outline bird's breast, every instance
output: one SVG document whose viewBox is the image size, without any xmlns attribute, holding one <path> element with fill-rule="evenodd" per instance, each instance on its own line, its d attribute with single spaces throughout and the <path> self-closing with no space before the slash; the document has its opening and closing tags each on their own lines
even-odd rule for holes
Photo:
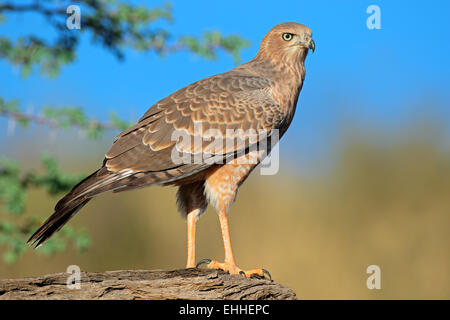
<svg viewBox="0 0 450 320">
<path fill-rule="evenodd" d="M 234 200 L 239 187 L 251 173 L 254 168 L 258 165 L 261 160 L 263 152 L 259 151 L 254 151 L 243 155 L 231 161 L 221 165 L 216 165 L 207 170 L 205 182 L 205 193 L 209 202 L 219 211 L 222 210 L 227 211 Z"/>
</svg>

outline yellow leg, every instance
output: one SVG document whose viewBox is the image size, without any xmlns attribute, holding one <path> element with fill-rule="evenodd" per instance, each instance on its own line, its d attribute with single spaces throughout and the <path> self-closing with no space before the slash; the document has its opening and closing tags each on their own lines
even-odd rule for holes
<svg viewBox="0 0 450 320">
<path fill-rule="evenodd" d="M 196 266 L 195 263 L 195 246 L 196 224 L 197 220 L 199 213 L 200 215 L 200 211 L 201 210 L 197 209 L 187 214 L 187 261 L 186 268 L 193 268 Z"/>
<path fill-rule="evenodd" d="M 229 227 L 228 215 L 224 212 L 219 213 L 219 218 L 221 229 L 222 237 L 224 245 L 225 255 L 225 263 L 227 263 L 231 265 L 236 265 L 235 263 L 234 256 L 232 250 L 230 234 Z"/>
<path fill-rule="evenodd" d="M 240 274 L 249 277 L 256 274 L 262 277 L 267 275 L 271 281 L 270 273 L 266 270 L 261 268 L 244 271 L 236 265 L 231 245 L 231 241 L 229 227 L 228 215 L 224 211 L 220 211 L 219 218 L 224 246 L 225 254 L 225 262 L 223 263 L 212 260 L 206 259 L 200 261 L 197 267 L 203 263 L 207 263 L 207 268 L 220 269 L 228 272 L 231 274 Z"/>
</svg>

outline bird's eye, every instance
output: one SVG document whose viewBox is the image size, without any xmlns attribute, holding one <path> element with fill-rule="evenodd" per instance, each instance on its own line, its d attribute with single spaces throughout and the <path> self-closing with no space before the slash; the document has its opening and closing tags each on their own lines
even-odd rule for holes
<svg viewBox="0 0 450 320">
<path fill-rule="evenodd" d="M 283 33 L 282 38 L 284 39 L 282 40 L 288 41 L 292 40 L 293 36 L 293 34 L 289 33 Z"/>
</svg>

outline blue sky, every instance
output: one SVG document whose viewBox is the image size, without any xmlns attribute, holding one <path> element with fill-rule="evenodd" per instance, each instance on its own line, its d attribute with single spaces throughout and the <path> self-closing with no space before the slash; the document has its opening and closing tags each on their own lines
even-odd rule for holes
<svg viewBox="0 0 450 320">
<path fill-rule="evenodd" d="M 319 146 L 333 136 L 339 118 L 345 116 L 355 117 L 366 123 L 389 127 L 399 125 L 412 114 L 418 106 L 434 101 L 441 118 L 450 124 L 450 42 L 449 1 L 381 1 L 377 0 L 305 1 L 172 1 L 175 21 L 168 26 L 174 35 L 190 34 L 199 35 L 206 30 L 219 30 L 226 34 L 238 34 L 251 41 L 252 46 L 242 52 L 243 62 L 251 59 L 256 53 L 261 39 L 269 29 L 280 22 L 293 21 L 308 25 L 312 29 L 317 51 L 308 57 L 306 63 L 307 74 L 295 119 L 285 138 L 285 143 L 302 154 L 320 150 Z M 123 119 L 137 119 L 153 104 L 170 93 L 201 78 L 226 71 L 234 67 L 232 57 L 222 53 L 216 61 L 206 61 L 185 52 L 173 54 L 161 60 L 153 53 L 127 51 L 126 59 L 122 63 L 100 47 L 92 45 L 89 36 L 83 38 L 76 62 L 63 68 L 56 80 L 42 77 L 37 73 L 25 79 L 20 77 L 20 73 L 3 60 L 0 60 L 0 96 L 6 99 L 18 99 L 26 110 L 31 104 L 36 112 L 43 105 L 68 106 L 80 106 L 92 117 L 105 121 L 109 110 L 115 110 Z M 9 16 L 7 23 L 0 25 L 0 35 L 12 37 L 32 31 L 38 35 L 51 35 L 43 20 L 33 16 Z M 369 30 L 366 26 L 366 8 L 373 3 L 381 8 L 381 30 Z M 0 118 L 0 137 L 5 135 L 7 122 Z M 153 6 L 153 1 L 132 1 Z"/>
</svg>

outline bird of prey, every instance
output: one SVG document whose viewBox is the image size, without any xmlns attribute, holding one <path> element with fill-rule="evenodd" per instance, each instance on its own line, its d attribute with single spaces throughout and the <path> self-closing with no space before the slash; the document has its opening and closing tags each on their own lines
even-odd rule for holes
<svg viewBox="0 0 450 320">
<path fill-rule="evenodd" d="M 53 213 L 28 241 L 37 247 L 47 240 L 96 195 L 109 191 L 118 192 L 155 185 L 169 185 L 178 186 L 177 199 L 178 208 L 187 221 L 187 268 L 195 267 L 195 241 L 196 223 L 210 202 L 215 208 L 219 217 L 225 252 L 225 262 L 204 259 L 198 264 L 205 264 L 209 268 L 221 269 L 230 273 L 248 276 L 255 274 L 263 276 L 269 272 L 261 268 L 244 271 L 236 265 L 232 250 L 229 230 L 228 211 L 240 186 L 254 169 L 270 151 L 263 153 L 250 147 L 258 143 L 259 135 L 241 137 L 238 129 L 253 132 L 266 131 L 269 138 L 277 129 L 280 137 L 286 132 L 293 118 L 305 75 L 304 63 L 309 50 L 315 50 L 311 29 L 299 23 L 289 22 L 278 24 L 265 35 L 255 58 L 227 72 L 206 78 L 184 87 L 153 105 L 134 126 L 120 133 L 105 156 L 102 166 L 79 183 L 57 203 Z M 214 161 L 175 161 L 174 154 L 181 153 L 194 157 L 203 152 L 213 156 Z M 211 148 L 211 141 L 219 136 L 231 143 L 225 148 Z M 200 145 L 185 143 L 197 137 L 207 142 Z M 183 134 L 190 139 L 173 139 L 176 132 Z M 233 145 L 239 137 L 248 143 Z"/>
</svg>

